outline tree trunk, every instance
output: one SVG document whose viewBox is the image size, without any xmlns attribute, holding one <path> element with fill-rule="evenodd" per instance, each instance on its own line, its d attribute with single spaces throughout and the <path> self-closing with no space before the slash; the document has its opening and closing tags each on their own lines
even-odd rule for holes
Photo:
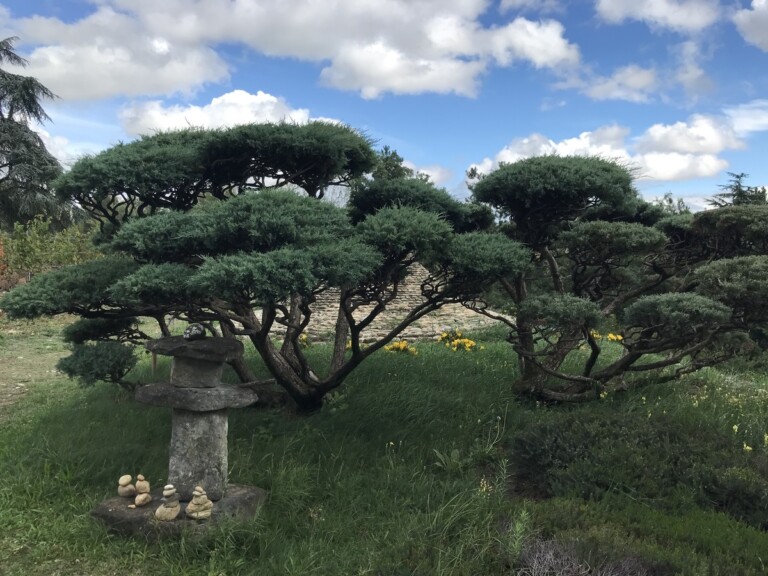
<svg viewBox="0 0 768 576">
<path fill-rule="evenodd" d="M 338 313 L 335 327 L 334 346 L 330 369 L 332 373 L 337 372 L 344 362 L 346 351 L 346 346 L 349 333 L 349 325 L 344 312 L 346 301 L 346 293 L 349 286 L 345 285 L 341 287 Z"/>
</svg>

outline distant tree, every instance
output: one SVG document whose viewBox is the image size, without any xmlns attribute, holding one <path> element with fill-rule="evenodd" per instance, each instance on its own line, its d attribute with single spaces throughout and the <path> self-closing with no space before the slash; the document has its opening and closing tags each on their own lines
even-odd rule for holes
<svg viewBox="0 0 768 576">
<path fill-rule="evenodd" d="M 723 191 L 707 201 L 712 206 L 717 207 L 745 205 L 759 205 L 768 203 L 766 186 L 746 186 L 743 181 L 750 175 L 743 173 L 736 173 L 728 172 L 730 179 L 727 184 L 718 187 Z"/>
<path fill-rule="evenodd" d="M 654 374 L 656 381 L 673 378 L 755 348 L 749 333 L 768 321 L 768 255 L 768 206 L 740 205 L 699 213 L 658 214 L 639 199 L 627 168 L 602 158 L 545 156 L 503 165 L 477 182 L 473 189 L 477 200 L 491 204 L 507 221 L 502 225 L 508 236 L 529 248 L 533 255 L 529 268 L 500 280 L 514 318 L 502 317 L 477 305 L 478 311 L 507 323 L 520 367 L 516 390 L 563 401 L 595 399 L 601 391 L 642 382 L 631 377 L 642 372 Z M 608 326 L 623 354 L 606 357 L 598 330 Z"/>
<path fill-rule="evenodd" d="M 415 170 L 405 165 L 404 160 L 396 151 L 385 145 L 377 154 L 377 159 L 376 164 L 372 170 L 371 175 L 374 180 L 387 180 L 408 178 L 412 178 L 416 176 Z"/>
<path fill-rule="evenodd" d="M 685 214 L 690 213 L 691 210 L 682 198 L 675 198 L 671 192 L 667 192 L 660 198 L 656 198 L 653 203 L 653 205 L 658 206 L 666 215 Z"/>
<path fill-rule="evenodd" d="M 43 122 L 49 119 L 41 104 L 42 100 L 55 98 L 54 94 L 34 78 L 11 73 L 0 68 L 0 229 L 11 230 L 16 222 L 27 222 L 41 214 L 63 224 L 71 219 L 70 207 L 57 202 L 48 185 L 62 170 L 60 164 L 47 150 L 40 136 L 29 126 L 30 122 Z M 18 38 L 12 37 L 0 41 L 0 65 L 25 66 L 27 62 L 14 52 L 14 43 Z"/>
<path fill-rule="evenodd" d="M 370 171 L 375 161 L 368 140 L 346 127 L 331 124 L 245 126 L 225 130 L 176 132 L 147 137 L 81 160 L 57 183 L 57 193 L 82 204 L 103 225 L 101 244 L 108 257 L 41 275 L 8 294 L 0 304 L 11 317 L 31 317 L 68 312 L 82 317 L 68 335 L 74 352 L 61 368 L 87 383 L 105 379 L 124 384 L 134 358 L 124 348 L 147 339 L 135 319 L 154 319 L 166 335 L 168 318 L 202 322 L 225 337 L 246 336 L 275 379 L 303 409 L 314 409 L 366 358 L 392 340 L 410 324 L 448 302 L 459 302 L 476 297 L 487 283 L 527 265 L 529 255 L 523 247 L 505 237 L 477 232 L 460 234 L 438 213 L 405 205 L 376 208 L 354 225 L 346 209 L 315 200 L 329 183 L 348 182 Z M 304 352 L 300 339 L 312 317 L 318 296 L 334 287 L 341 291 L 337 306 L 349 336 L 350 352 L 327 365 L 314 367 Z M 428 265 L 430 273 L 421 286 L 424 301 L 412 304 L 405 317 L 386 334 L 362 345 L 366 329 L 397 295 L 410 265 L 418 260 Z M 234 365 L 243 382 L 252 379 L 247 366 Z M 276 342 L 276 327 L 284 327 L 284 335 Z M 303 196 L 287 188 L 291 185 L 307 192 Z"/>
</svg>

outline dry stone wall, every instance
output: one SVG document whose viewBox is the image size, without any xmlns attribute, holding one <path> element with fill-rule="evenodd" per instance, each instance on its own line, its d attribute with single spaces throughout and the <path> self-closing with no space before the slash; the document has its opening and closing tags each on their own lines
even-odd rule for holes
<svg viewBox="0 0 768 576">
<path fill-rule="evenodd" d="M 459 304 L 447 304 L 410 325 L 399 337 L 412 340 L 437 338 L 442 331 L 453 328 L 469 331 L 496 325 L 496 322 Z M 400 287 L 398 295 L 363 333 L 362 342 L 374 341 L 386 334 L 406 316 L 408 311 L 423 301 L 420 285 L 428 273 L 420 264 L 414 264 L 409 268 L 409 273 Z M 330 290 L 318 297 L 318 301 L 314 304 L 312 317 L 306 331 L 309 338 L 314 341 L 329 340 L 334 333 L 338 310 L 339 290 Z M 355 318 L 359 319 L 371 310 L 372 306 L 362 306 L 355 313 Z"/>
</svg>

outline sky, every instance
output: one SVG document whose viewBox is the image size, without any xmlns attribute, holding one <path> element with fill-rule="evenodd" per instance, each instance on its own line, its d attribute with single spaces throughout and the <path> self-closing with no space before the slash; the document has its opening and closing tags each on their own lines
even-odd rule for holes
<svg viewBox="0 0 768 576">
<path fill-rule="evenodd" d="M 768 186 L 768 0 L 0 0 L 0 38 L 18 36 L 17 52 L 29 61 L 27 68 L 10 70 L 35 77 L 60 97 L 44 105 L 52 121 L 38 127 L 49 148 L 66 166 L 84 155 L 157 131 L 191 126 L 216 127 L 250 122 L 332 120 L 353 126 L 375 140 L 377 148 L 387 145 L 460 199 L 468 195 L 464 172 L 473 166 L 486 173 L 503 163 L 541 154 L 594 154 L 621 161 L 633 168 L 641 195 L 650 200 L 670 192 L 697 210 L 728 181 L 728 172 L 750 174 L 746 184 Z"/>
</svg>

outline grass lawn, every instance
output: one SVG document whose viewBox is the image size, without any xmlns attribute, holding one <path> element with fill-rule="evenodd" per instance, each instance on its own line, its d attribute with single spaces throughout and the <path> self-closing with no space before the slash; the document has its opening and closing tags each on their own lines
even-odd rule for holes
<svg viewBox="0 0 768 576">
<path fill-rule="evenodd" d="M 52 371 L 53 359 L 64 351 L 56 336 L 62 322 L 11 323 L 0 318 L 0 359 L 2 366 L 0 424 L 0 575 L 355 575 L 535 575 L 552 574 L 765 575 L 768 568 L 768 378 L 746 366 L 691 375 L 676 383 L 607 395 L 603 400 L 579 406 L 547 406 L 513 398 L 509 385 L 517 367 L 509 346 L 494 332 L 474 335 L 479 345 L 471 351 L 453 351 L 436 343 L 416 343 L 417 354 L 381 351 L 365 362 L 317 415 L 298 416 L 286 411 L 249 408 L 230 412 L 230 480 L 269 489 L 271 497 L 258 518 L 246 525 L 219 527 L 204 538 L 182 538 L 155 543 L 110 536 L 88 516 L 93 504 L 115 493 L 119 475 L 143 473 L 156 487 L 166 482 L 170 428 L 170 410 L 139 405 L 125 392 L 105 384 L 84 390 Z M 309 352 L 327 355 L 327 347 L 314 345 Z M 145 377 L 150 363 L 145 358 L 138 370 Z"/>
</svg>

